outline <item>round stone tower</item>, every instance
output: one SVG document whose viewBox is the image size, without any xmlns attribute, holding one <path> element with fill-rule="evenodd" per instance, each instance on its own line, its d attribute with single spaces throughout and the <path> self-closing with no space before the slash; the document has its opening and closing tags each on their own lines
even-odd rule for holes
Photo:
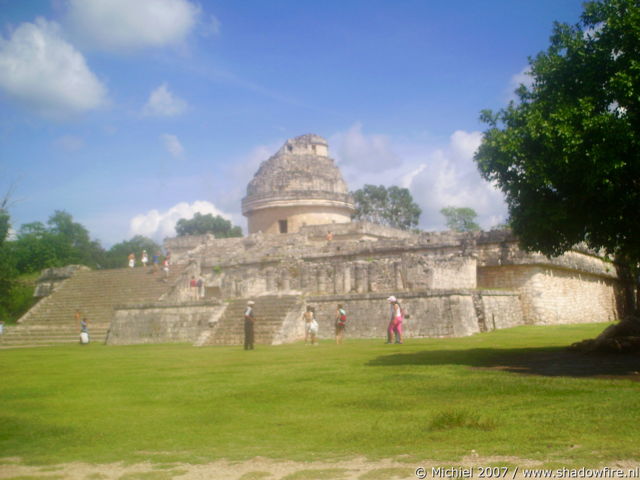
<svg viewBox="0 0 640 480">
<path fill-rule="evenodd" d="M 313 134 L 307 134 L 286 141 L 280 150 L 262 164 L 247 187 L 247 195 L 242 201 L 242 213 L 248 218 L 248 230 L 250 234 L 260 232 L 271 234 L 297 232 L 303 225 L 314 225 L 350 222 L 351 214 L 355 211 L 353 200 L 349 194 L 347 186 L 333 159 L 328 156 L 328 143 L 324 138 Z"/>
</svg>

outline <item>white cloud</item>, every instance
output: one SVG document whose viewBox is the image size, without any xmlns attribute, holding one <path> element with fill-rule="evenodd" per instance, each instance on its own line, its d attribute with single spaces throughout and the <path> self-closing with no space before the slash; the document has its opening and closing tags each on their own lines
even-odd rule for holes
<svg viewBox="0 0 640 480">
<path fill-rule="evenodd" d="M 446 143 L 398 141 L 389 136 L 375 135 L 378 141 L 374 142 L 371 137 L 363 134 L 361 125 L 357 124 L 348 131 L 331 136 L 330 146 L 340 153 L 340 168 L 351 190 L 355 190 L 367 184 L 391 186 L 396 185 L 410 189 L 415 202 L 422 208 L 420 227 L 427 230 L 441 230 L 445 228 L 444 218 L 439 212 L 444 206 L 471 207 L 478 213 L 478 221 L 486 230 L 506 218 L 506 206 L 503 199 L 503 194 L 482 178 L 472 157 L 482 141 L 482 134 L 478 132 L 454 131 Z M 345 161 L 343 152 L 365 152 L 369 154 L 356 155 Z M 365 145 L 354 149 L 353 145 Z M 345 148 L 344 142 L 352 144 Z"/>
<path fill-rule="evenodd" d="M 63 118 L 98 108 L 106 104 L 106 89 L 103 85 L 89 69 L 82 54 L 66 41 L 62 37 L 58 24 L 39 18 L 33 23 L 23 23 L 12 33 L 9 40 L 0 37 L 0 86 L 12 99 L 43 116 L 51 118 Z"/>
<path fill-rule="evenodd" d="M 72 30 L 81 42 L 89 46 L 110 51 L 123 51 L 151 47 L 159 47 L 178 44 L 186 38 L 196 23 L 200 10 L 198 6 L 186 0 L 69 0 L 68 22 Z"/>
<path fill-rule="evenodd" d="M 148 100 L 143 109 L 143 114 L 150 116 L 176 116 L 185 112 L 187 108 L 187 103 L 183 100 L 173 94 L 169 89 L 166 83 L 164 83 L 151 92 Z"/>
<path fill-rule="evenodd" d="M 184 218 L 191 219 L 196 212 L 206 215 L 211 214 L 215 216 L 219 215 L 226 219 L 231 220 L 231 216 L 221 211 L 214 205 L 207 201 L 196 201 L 190 204 L 186 202 L 179 203 L 167 210 L 163 212 L 156 210 L 151 210 L 145 214 L 139 214 L 130 220 L 129 236 L 139 235 L 143 235 L 160 242 L 164 240 L 164 238 L 171 237 L 176 235 L 175 226 L 178 220 Z"/>
<path fill-rule="evenodd" d="M 426 149 L 420 154 L 421 160 L 418 167 L 405 176 L 405 186 L 410 189 L 415 201 L 419 204 L 423 211 L 421 218 L 421 227 L 430 230 L 438 230 L 444 228 L 444 218 L 440 213 L 440 209 L 449 206 L 473 208 L 478 214 L 478 222 L 483 228 L 487 229 L 504 220 L 506 211 L 503 194 L 482 178 L 472 157 L 482 141 L 482 133 L 476 132 L 455 131 L 450 137 L 448 145 L 432 150 Z"/>
<path fill-rule="evenodd" d="M 396 153 L 392 149 L 389 138 L 384 135 L 367 135 L 362 132 L 362 124 L 358 122 L 351 127 L 347 132 L 337 134 L 331 139 L 331 143 L 338 146 L 335 154 L 341 166 L 347 166 L 362 169 L 386 170 L 400 164 L 400 160 Z"/>
<path fill-rule="evenodd" d="M 161 137 L 168 152 L 175 158 L 180 159 L 184 157 L 184 149 L 182 145 L 176 135 L 168 134 L 163 134 Z"/>
<path fill-rule="evenodd" d="M 533 84 L 533 78 L 531 74 L 530 66 L 526 66 L 518 73 L 512 76 L 509 83 L 508 90 L 505 95 L 506 102 L 512 101 L 517 102 L 519 99 L 515 92 L 522 84 L 528 88 L 530 88 Z"/>
<path fill-rule="evenodd" d="M 84 142 L 82 138 L 76 136 L 70 135 L 65 135 L 58 138 L 54 143 L 56 147 L 68 153 L 72 153 L 81 150 L 84 146 Z"/>
</svg>

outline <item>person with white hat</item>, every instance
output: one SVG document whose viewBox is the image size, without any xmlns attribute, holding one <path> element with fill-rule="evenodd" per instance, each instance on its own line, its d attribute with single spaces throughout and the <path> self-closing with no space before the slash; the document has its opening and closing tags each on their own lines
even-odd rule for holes
<svg viewBox="0 0 640 480">
<path fill-rule="evenodd" d="M 403 313 L 399 303 L 395 296 L 390 296 L 387 300 L 390 305 L 390 320 L 387 331 L 387 339 L 386 343 L 389 344 L 393 343 L 393 338 L 395 333 L 395 344 L 402 344 L 402 329 Z"/>
<path fill-rule="evenodd" d="M 253 314 L 253 307 L 256 303 L 253 301 L 247 301 L 247 307 L 244 313 L 244 349 L 247 350 L 254 349 L 254 328 L 255 318 Z"/>
</svg>

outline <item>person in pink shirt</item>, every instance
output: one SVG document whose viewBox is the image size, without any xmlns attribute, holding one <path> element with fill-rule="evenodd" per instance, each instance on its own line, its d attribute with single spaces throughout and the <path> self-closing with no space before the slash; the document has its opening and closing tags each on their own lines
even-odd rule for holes
<svg viewBox="0 0 640 480">
<path fill-rule="evenodd" d="M 391 343 L 395 333 L 395 344 L 402 344 L 402 324 L 404 319 L 404 315 L 401 307 L 399 303 L 395 297 L 389 297 L 388 301 L 391 305 L 391 317 L 387 332 L 388 336 L 387 339 L 387 343 Z"/>
</svg>

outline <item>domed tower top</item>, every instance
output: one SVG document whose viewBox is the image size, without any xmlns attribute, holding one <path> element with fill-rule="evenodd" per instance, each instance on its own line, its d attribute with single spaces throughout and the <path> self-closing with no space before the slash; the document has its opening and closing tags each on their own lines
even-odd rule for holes
<svg viewBox="0 0 640 480">
<path fill-rule="evenodd" d="M 328 143 L 324 138 L 313 134 L 307 134 L 286 141 L 276 154 L 264 161 L 247 187 L 247 195 L 242 201 L 242 212 L 248 219 L 249 233 L 287 233 L 297 231 L 301 226 L 349 222 L 351 215 L 355 209 L 346 184 L 335 162 L 328 155 Z"/>
</svg>

